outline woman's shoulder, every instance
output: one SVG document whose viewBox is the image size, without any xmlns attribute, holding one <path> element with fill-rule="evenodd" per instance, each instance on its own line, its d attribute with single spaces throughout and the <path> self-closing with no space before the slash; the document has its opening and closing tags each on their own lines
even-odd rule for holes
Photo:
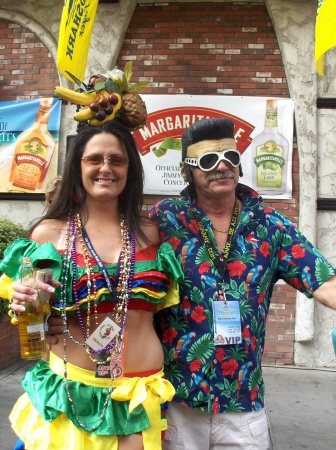
<svg viewBox="0 0 336 450">
<path fill-rule="evenodd" d="M 45 219 L 38 224 L 34 229 L 31 234 L 31 239 L 41 244 L 43 244 L 47 242 L 51 242 L 56 248 L 59 248 L 59 243 L 63 237 L 66 233 L 67 225 L 65 220 L 53 219 Z"/>
</svg>

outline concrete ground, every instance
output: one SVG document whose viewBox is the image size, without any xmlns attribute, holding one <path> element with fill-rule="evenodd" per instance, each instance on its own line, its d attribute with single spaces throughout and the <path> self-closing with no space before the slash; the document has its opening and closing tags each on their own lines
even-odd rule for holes
<svg viewBox="0 0 336 450">
<path fill-rule="evenodd" d="M 270 450 L 327 450 L 336 448 L 336 370 L 307 369 L 290 366 L 264 366 L 263 370 L 266 386 L 266 408 L 269 421 L 272 446 Z M 17 439 L 9 424 L 8 416 L 15 401 L 22 394 L 21 380 L 25 371 L 32 363 L 20 360 L 13 365 L 6 369 L 0 371 L 0 450 L 13 450 Z"/>
<path fill-rule="evenodd" d="M 274 450 L 327 450 L 336 449 L 336 370 L 307 369 L 290 366 L 264 366 L 263 371 L 266 388 L 266 407 L 270 425 L 270 431 Z"/>
</svg>

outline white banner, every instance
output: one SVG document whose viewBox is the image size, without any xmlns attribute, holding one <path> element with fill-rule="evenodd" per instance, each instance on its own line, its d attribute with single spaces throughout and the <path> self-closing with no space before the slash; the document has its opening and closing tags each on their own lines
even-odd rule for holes
<svg viewBox="0 0 336 450">
<path fill-rule="evenodd" d="M 292 164 L 294 103 L 293 99 L 258 97 L 213 96 L 163 95 L 142 95 L 147 106 L 148 118 L 146 126 L 134 132 L 134 136 L 140 151 L 145 174 L 145 194 L 172 195 L 178 195 L 186 185 L 180 174 L 179 163 L 181 159 L 181 136 L 184 130 L 193 123 L 204 118 L 230 117 L 233 121 L 236 143 L 242 159 L 243 176 L 240 181 L 256 190 L 265 198 L 292 198 Z M 266 106 L 268 114 L 266 119 Z"/>
</svg>

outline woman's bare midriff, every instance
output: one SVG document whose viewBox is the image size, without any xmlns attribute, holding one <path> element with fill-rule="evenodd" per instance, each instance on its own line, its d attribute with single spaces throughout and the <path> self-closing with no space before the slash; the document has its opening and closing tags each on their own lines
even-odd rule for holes
<svg viewBox="0 0 336 450">
<path fill-rule="evenodd" d="M 126 325 L 127 337 L 126 346 L 124 347 L 125 357 L 125 362 L 124 373 L 128 374 L 131 373 L 159 369 L 163 366 L 163 352 L 162 347 L 153 326 L 153 313 L 146 311 L 129 310 L 127 313 Z M 80 345 L 76 345 L 68 336 L 66 341 L 67 353 L 67 361 L 70 363 L 87 370 L 95 371 L 96 364 L 90 358 L 85 348 Z M 82 330 L 79 325 L 77 316 L 68 318 L 68 327 L 72 336 L 80 342 L 83 342 Z M 58 343 L 52 346 L 51 351 L 63 360 L 64 351 L 63 335 L 57 335 Z M 102 313 L 97 315 L 99 324 L 108 316 L 113 320 L 113 314 Z M 91 328 L 91 334 L 96 327 L 93 313 L 90 318 Z M 86 315 L 83 318 L 84 325 L 86 322 Z M 96 359 L 96 354 L 91 356 Z"/>
</svg>

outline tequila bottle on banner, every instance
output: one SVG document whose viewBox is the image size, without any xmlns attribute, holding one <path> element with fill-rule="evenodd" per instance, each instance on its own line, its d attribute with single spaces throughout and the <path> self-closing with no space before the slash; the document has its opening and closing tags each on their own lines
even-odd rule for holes
<svg viewBox="0 0 336 450">
<path fill-rule="evenodd" d="M 263 131 L 254 138 L 252 145 L 252 179 L 253 187 L 259 194 L 274 195 L 279 195 L 286 192 L 287 184 L 288 156 L 289 148 L 289 144 L 286 138 L 278 131 L 278 121 L 277 100 L 267 100 L 266 107 L 265 127 Z"/>
<path fill-rule="evenodd" d="M 32 127 L 22 132 L 17 139 L 15 147 L 7 191 L 31 192 L 32 193 L 38 191 L 42 188 L 55 147 L 55 142 L 48 130 L 48 124 L 53 98 L 42 98 L 35 121 Z"/>
<path fill-rule="evenodd" d="M 30 360 L 39 359 L 45 355 L 46 351 L 43 305 L 39 294 L 38 294 L 35 302 L 24 304 L 26 310 L 22 313 L 18 313 L 18 323 L 20 343 L 21 358 Z M 21 261 L 20 275 L 22 283 L 34 287 L 34 271 L 31 257 L 23 257 Z"/>
</svg>

